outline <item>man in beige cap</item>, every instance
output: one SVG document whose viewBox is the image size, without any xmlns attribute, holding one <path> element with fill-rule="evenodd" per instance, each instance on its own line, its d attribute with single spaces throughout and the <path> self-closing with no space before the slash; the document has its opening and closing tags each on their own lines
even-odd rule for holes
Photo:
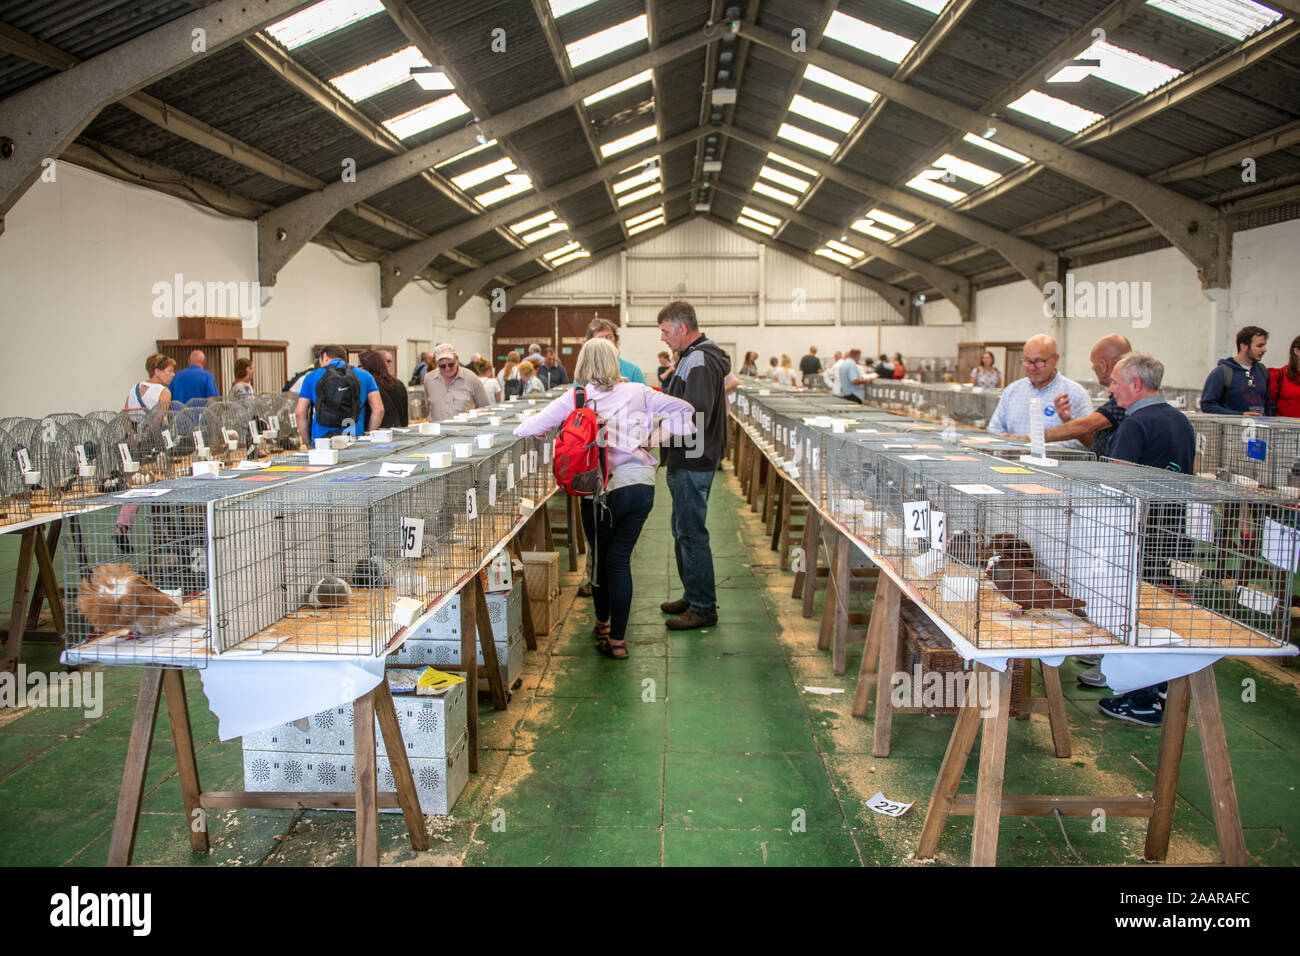
<svg viewBox="0 0 1300 956">
<path fill-rule="evenodd" d="M 460 367 L 454 347 L 449 343 L 441 343 L 433 349 L 437 374 L 427 374 L 423 383 L 430 401 L 429 421 L 442 421 L 469 410 L 490 405 L 481 381 L 473 372 Z"/>
</svg>

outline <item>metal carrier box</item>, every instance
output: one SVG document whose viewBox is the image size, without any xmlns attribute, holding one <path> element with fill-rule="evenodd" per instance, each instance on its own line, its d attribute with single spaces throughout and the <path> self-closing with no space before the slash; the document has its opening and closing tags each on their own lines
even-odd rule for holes
<svg viewBox="0 0 1300 956">
<path fill-rule="evenodd" d="M 492 624 L 494 639 L 501 645 L 507 636 L 522 628 L 522 587 L 517 584 L 509 593 L 487 593 L 485 597 Z M 461 597 L 458 593 L 452 597 L 406 641 L 407 646 L 414 640 L 439 640 L 460 639 L 460 603 Z M 393 661 L 397 663 L 420 663 L 420 660 L 406 660 L 394 656 Z"/>
<path fill-rule="evenodd" d="M 389 663 L 399 665 L 428 665 L 436 668 L 445 665 L 457 665 L 461 663 L 460 638 L 451 639 L 410 638 L 389 657 Z M 494 642 L 506 686 L 511 686 L 523 671 L 524 643 L 521 623 L 511 634 L 508 641 L 499 638 Z M 480 667 L 485 666 L 482 651 L 479 647 L 476 657 Z M 479 683 L 481 689 L 487 689 L 486 680 L 481 677 Z"/>
<path fill-rule="evenodd" d="M 465 686 L 463 682 L 452 686 L 439 696 L 405 694 L 393 695 L 401 733 L 409 757 L 443 758 L 467 728 Z M 311 716 L 299 722 L 283 724 L 245 735 L 242 744 L 246 755 L 251 751 L 271 751 L 321 755 L 352 755 L 354 750 L 353 704 L 348 703 Z M 376 720 L 377 741 L 383 739 Z"/>
<path fill-rule="evenodd" d="M 244 755 L 245 789 L 249 791 L 328 792 L 352 792 L 355 788 L 355 764 L 352 755 L 320 754 L 246 749 Z M 422 812 L 426 814 L 445 815 L 455 805 L 468 780 L 467 731 L 451 746 L 449 755 L 442 757 L 408 757 Z M 389 760 L 379 742 L 377 758 L 377 780 L 380 791 L 393 791 L 395 784 Z"/>
</svg>

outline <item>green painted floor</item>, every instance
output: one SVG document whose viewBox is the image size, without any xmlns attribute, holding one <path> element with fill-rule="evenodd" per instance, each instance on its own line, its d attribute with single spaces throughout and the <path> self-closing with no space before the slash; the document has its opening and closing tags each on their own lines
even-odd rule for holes
<svg viewBox="0 0 1300 956">
<path fill-rule="evenodd" d="M 433 850 L 415 854 L 406 843 L 400 818 L 381 818 L 383 863 L 413 865 L 907 865 L 954 718 L 899 715 L 894 722 L 893 757 L 872 757 L 871 723 L 848 714 L 860 647 L 850 648 L 847 676 L 832 676 L 829 655 L 816 650 L 816 618 L 804 620 L 789 596 L 791 576 L 781 570 L 728 470 L 715 483 L 709 521 L 719 585 L 720 621 L 717 627 L 678 635 L 664 630 L 657 604 L 679 594 L 672 564 L 668 493 L 660 482 L 656 508 L 638 545 L 630 660 L 610 661 L 592 650 L 590 602 L 573 597 L 578 575 L 565 574 L 564 606 L 574 602 L 558 628 L 527 656 L 523 678 L 506 713 L 483 708 L 481 765 L 449 818 L 431 818 Z M 100 865 L 104 862 L 139 675 L 126 667 L 106 671 L 106 710 L 98 720 L 86 720 L 78 710 L 0 711 L 0 865 Z M 1249 852 L 1260 864 L 1300 864 L 1300 670 L 1228 660 L 1216 668 Z M 204 865 L 351 865 L 355 858 L 351 816 L 345 813 L 241 810 L 216 813 L 209 821 L 213 850 L 206 858 L 190 854 L 165 718 L 153 751 L 136 853 L 138 863 Z M 1045 717 L 1013 722 L 1006 773 L 1008 793 L 1150 794 L 1159 732 L 1101 718 L 1093 702 L 1105 692 L 1078 687 L 1071 660 L 1063 668 L 1075 756 L 1053 758 Z M 1038 818 L 1003 821 L 999 849 L 1001 865 L 1115 864 L 1140 862 L 1143 825 L 1114 817 L 1097 833 L 1091 820 Z M 1184 756 L 1169 862 L 1190 863 L 1214 860 L 1214 828 L 1195 729 Z M 188 673 L 201 779 L 208 790 L 242 787 L 240 742 L 219 743 L 195 672 Z M 942 839 L 934 865 L 961 865 L 969 856 L 968 818 L 953 820 Z M 874 793 L 917 805 L 899 820 L 877 815 L 864 804 Z M 30 668 L 55 668 L 54 647 L 32 644 L 24 658 Z M 1246 680 L 1254 681 L 1254 701 L 1242 701 Z M 808 686 L 847 691 L 827 696 L 808 692 Z M 974 754 L 962 789 L 973 791 Z"/>
</svg>

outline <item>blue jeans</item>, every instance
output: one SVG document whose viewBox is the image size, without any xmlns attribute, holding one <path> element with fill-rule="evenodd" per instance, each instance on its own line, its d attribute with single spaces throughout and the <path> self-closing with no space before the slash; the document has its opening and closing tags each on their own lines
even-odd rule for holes
<svg viewBox="0 0 1300 956">
<path fill-rule="evenodd" d="M 631 554 L 654 503 L 654 485 L 636 484 L 619 488 L 609 494 L 598 516 L 590 497 L 579 500 L 584 531 L 593 555 L 592 593 L 597 621 L 609 621 L 611 640 L 624 640 L 629 617 L 633 591 L 633 582 L 630 564 Z"/>
<path fill-rule="evenodd" d="M 671 523 L 674 537 L 677 568 L 683 586 L 684 598 L 691 608 L 701 613 L 713 610 L 716 605 L 713 561 L 706 522 L 708 498 L 715 472 L 668 468 L 667 483 L 672 499 Z"/>
</svg>

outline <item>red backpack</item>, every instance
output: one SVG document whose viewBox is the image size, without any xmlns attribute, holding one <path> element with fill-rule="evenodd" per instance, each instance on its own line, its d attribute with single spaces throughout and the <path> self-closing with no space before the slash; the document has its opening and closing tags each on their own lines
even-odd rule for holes
<svg viewBox="0 0 1300 956">
<path fill-rule="evenodd" d="M 577 386 L 574 390 L 574 409 L 561 426 L 555 438 L 553 468 L 557 483 L 572 496 L 603 498 L 609 477 L 606 456 L 606 424 L 593 409 L 585 405 L 585 390 Z"/>
</svg>

